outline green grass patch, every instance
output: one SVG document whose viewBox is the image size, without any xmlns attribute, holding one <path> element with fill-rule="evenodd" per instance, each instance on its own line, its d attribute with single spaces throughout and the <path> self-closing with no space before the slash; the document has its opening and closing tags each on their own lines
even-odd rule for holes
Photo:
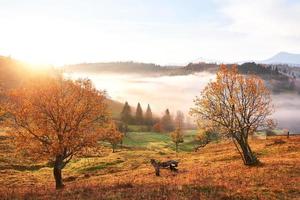
<svg viewBox="0 0 300 200">
<path fill-rule="evenodd" d="M 129 132 L 123 141 L 123 145 L 129 147 L 143 148 L 147 149 L 156 150 L 160 152 L 160 153 L 165 151 L 168 150 L 175 150 L 175 146 L 171 139 L 169 134 L 165 133 L 149 132 Z M 198 143 L 194 140 L 196 133 L 195 129 L 190 131 L 185 131 L 184 136 L 184 143 L 180 144 L 179 146 L 179 150 L 182 151 L 188 151 L 186 152 L 192 151 L 197 144 Z"/>
<path fill-rule="evenodd" d="M 150 128 L 152 127 L 149 127 L 145 125 L 130 125 L 128 126 L 129 132 L 146 132 L 152 129 Z"/>
</svg>

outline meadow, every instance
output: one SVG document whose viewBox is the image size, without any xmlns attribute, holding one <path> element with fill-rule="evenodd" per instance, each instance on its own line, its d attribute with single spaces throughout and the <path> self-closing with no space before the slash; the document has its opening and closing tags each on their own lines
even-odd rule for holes
<svg viewBox="0 0 300 200">
<path fill-rule="evenodd" d="M 63 171 L 63 175 L 66 186 L 63 190 L 55 190 L 51 167 L 46 163 L 38 163 L 28 160 L 14 152 L 14 148 L 10 142 L 11 138 L 2 131 L 0 139 L 0 171 L 1 175 L 0 184 L 0 199 L 298 199 L 300 195 L 300 145 L 299 147 L 300 137 L 294 135 L 288 139 L 282 136 L 269 137 L 265 140 L 251 139 L 250 143 L 262 163 L 258 166 L 254 167 L 245 166 L 231 141 L 221 141 L 211 143 L 197 152 L 192 151 L 196 144 L 193 139 L 196 131 L 186 131 L 185 136 L 185 142 L 180 147 L 179 153 L 175 153 L 174 146 L 167 134 L 148 132 L 129 132 L 125 138 L 122 145 L 118 147 L 116 153 L 112 153 L 110 145 L 101 143 L 98 148 L 87 151 L 72 160 Z M 162 169 L 160 177 L 156 177 L 153 169 L 149 161 L 153 158 L 161 161 L 172 159 L 179 161 L 179 169 L 178 173 Z"/>
<path fill-rule="evenodd" d="M 165 134 L 153 132 L 131 132 L 124 138 L 123 145 L 126 147 L 133 148 L 141 148 L 139 149 L 158 151 L 162 153 L 169 153 L 171 149 L 172 150 L 175 151 L 175 147 L 173 142 L 170 139 L 170 138 L 169 134 Z M 189 152 L 193 151 L 196 146 L 197 146 L 197 142 L 195 141 L 196 131 L 194 130 L 190 130 L 185 132 L 184 139 L 185 142 L 183 144 L 179 145 L 179 149 L 180 151 Z"/>
</svg>

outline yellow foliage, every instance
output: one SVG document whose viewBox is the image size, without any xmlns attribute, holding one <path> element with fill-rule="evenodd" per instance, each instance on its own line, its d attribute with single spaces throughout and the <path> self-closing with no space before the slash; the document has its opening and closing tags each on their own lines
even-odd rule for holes
<svg viewBox="0 0 300 200">
<path fill-rule="evenodd" d="M 170 134 L 171 136 L 171 138 L 174 143 L 182 143 L 184 141 L 183 138 L 183 133 L 181 129 L 177 128 L 176 129 L 176 130 Z"/>
<path fill-rule="evenodd" d="M 238 73 L 236 65 L 229 70 L 225 65 L 221 65 L 220 69 L 217 75 L 216 81 L 209 83 L 201 93 L 201 97 L 197 97 L 194 101 L 195 103 L 195 107 L 191 109 L 191 114 L 198 118 L 199 124 L 206 124 L 200 127 L 212 128 L 217 128 L 220 133 L 232 135 L 240 133 L 244 133 L 246 134 L 255 132 L 259 128 L 263 128 L 267 127 L 271 124 L 271 120 L 267 118 L 272 114 L 273 110 L 270 93 L 264 84 L 264 83 L 259 77 L 251 75 L 246 77 Z"/>
<path fill-rule="evenodd" d="M 263 81 L 258 76 L 244 76 L 238 73 L 238 69 L 235 65 L 229 70 L 225 65 L 221 65 L 220 69 L 217 74 L 216 81 L 209 83 L 201 93 L 201 97 L 197 97 L 194 101 L 195 103 L 195 107 L 191 109 L 191 114 L 196 117 L 201 128 L 218 130 L 217 132 L 233 138 L 237 148 L 239 151 L 246 165 L 253 165 L 259 163 L 248 144 L 248 135 L 253 133 L 260 128 L 265 128 L 270 127 L 272 120 L 268 118 L 273 113 L 273 107 L 271 104 L 271 96 Z M 241 150 L 239 149 L 238 145 L 240 146 Z"/>
<path fill-rule="evenodd" d="M 106 128 L 103 136 L 103 140 L 105 140 L 112 144 L 113 145 L 115 145 L 121 142 L 124 136 L 124 134 L 117 130 L 115 123 L 116 122 L 111 121 L 108 127 L 109 128 Z"/>
</svg>

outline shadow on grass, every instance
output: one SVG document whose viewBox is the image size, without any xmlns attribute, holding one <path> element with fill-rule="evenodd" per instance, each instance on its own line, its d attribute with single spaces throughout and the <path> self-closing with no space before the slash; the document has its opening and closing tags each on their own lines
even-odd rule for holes
<svg viewBox="0 0 300 200">
<path fill-rule="evenodd" d="M 113 162 L 108 162 L 104 163 L 104 162 L 94 166 L 84 168 L 79 170 L 81 172 L 90 172 L 104 169 L 110 166 L 116 165 L 125 162 L 122 160 L 117 160 Z"/>
<path fill-rule="evenodd" d="M 0 170 L 9 170 L 13 169 L 11 170 L 22 171 L 36 171 L 46 167 L 51 167 L 51 165 L 49 164 L 44 164 L 42 165 L 6 165 L 0 166 Z"/>
</svg>

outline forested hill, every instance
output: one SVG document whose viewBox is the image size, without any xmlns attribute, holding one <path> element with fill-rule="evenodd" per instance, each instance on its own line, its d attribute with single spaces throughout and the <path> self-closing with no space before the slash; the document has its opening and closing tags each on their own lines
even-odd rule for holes
<svg viewBox="0 0 300 200">
<path fill-rule="evenodd" d="M 267 85 L 274 93 L 291 92 L 295 92 L 300 94 L 300 83 L 298 79 L 300 78 L 296 71 L 292 68 L 285 65 L 263 64 L 259 64 L 252 62 L 248 62 L 237 66 L 240 73 L 247 75 L 256 75 L 260 77 L 265 80 Z M 182 68 L 192 73 L 206 71 L 215 73 L 218 69 L 220 65 L 212 64 L 208 64 L 201 63 L 197 64 L 190 64 Z M 231 64 L 227 67 L 232 67 L 233 65 Z"/>
<path fill-rule="evenodd" d="M 201 72 L 216 73 L 219 67 L 219 65 L 215 63 L 206 63 L 202 62 L 198 63 L 191 63 L 185 66 L 163 66 L 152 64 L 129 62 L 115 62 L 111 63 L 91 63 L 72 65 L 65 66 L 63 70 L 67 72 L 104 73 L 134 73 L 153 76 L 165 76 L 186 75 Z M 295 91 L 300 93 L 300 85 L 297 72 L 292 72 L 293 68 L 289 68 L 278 65 L 257 64 L 252 62 L 253 63 L 245 63 L 238 66 L 239 71 L 244 74 L 256 74 L 266 80 L 271 89 L 275 92 Z M 27 64 L 8 57 L 0 57 L 0 82 L 5 87 L 13 87 L 21 83 L 21 82 L 29 77 L 39 76 L 42 74 L 51 74 L 54 69 L 49 69 L 45 72 L 31 69 Z M 230 68 L 233 65 L 229 64 Z"/>
<path fill-rule="evenodd" d="M 202 72 L 212 73 L 216 73 L 221 65 L 214 63 L 207 63 L 203 62 L 195 63 L 191 63 L 185 66 L 163 66 L 152 64 L 143 63 L 127 62 L 114 62 L 110 63 L 88 63 L 73 65 L 69 65 L 64 67 L 65 72 L 93 73 L 130 73 L 140 74 L 146 76 L 168 76 L 187 75 Z M 299 76 L 295 76 L 294 72 L 288 70 L 292 70 L 292 68 L 288 69 L 283 65 L 263 64 L 259 64 L 252 62 L 248 62 L 237 66 L 240 73 L 247 75 L 251 74 L 260 76 L 261 78 L 265 80 L 269 88 L 274 92 L 295 92 L 300 93 L 300 85 L 298 80 Z M 228 64 L 227 67 L 232 67 L 234 64 Z M 286 73 L 287 70 L 290 73 Z"/>
<path fill-rule="evenodd" d="M 205 72 L 216 73 L 220 66 L 219 64 L 213 63 L 207 63 L 203 62 L 195 63 L 190 63 L 185 66 L 162 66 L 154 64 L 148 63 L 124 62 L 113 62 L 109 63 L 87 63 L 72 65 L 67 65 L 63 67 L 66 72 L 75 72 L 98 73 L 105 73 L 103 72 L 112 73 L 136 73 L 154 75 L 182 75 L 191 74 L 199 72 Z M 239 71 L 244 74 L 251 74 L 264 75 L 264 79 L 266 77 L 265 75 L 272 75 L 273 78 L 278 78 L 275 76 L 280 76 L 282 79 L 282 75 L 274 65 L 267 65 L 257 64 L 253 62 L 251 63 L 245 63 L 238 66 Z M 227 65 L 231 68 L 232 63 Z"/>
<path fill-rule="evenodd" d="M 163 66 L 150 63 L 125 62 L 124 62 L 112 62 L 108 63 L 86 63 L 71 65 L 67 65 L 63 67 L 66 72 L 77 72 L 100 73 L 106 72 L 111 73 L 132 73 L 149 74 L 154 75 L 152 74 L 161 75 L 181 75 L 190 74 L 196 72 L 203 71 L 216 72 L 219 66 L 216 64 L 199 63 L 195 64 L 190 64 L 186 66 Z"/>
</svg>

